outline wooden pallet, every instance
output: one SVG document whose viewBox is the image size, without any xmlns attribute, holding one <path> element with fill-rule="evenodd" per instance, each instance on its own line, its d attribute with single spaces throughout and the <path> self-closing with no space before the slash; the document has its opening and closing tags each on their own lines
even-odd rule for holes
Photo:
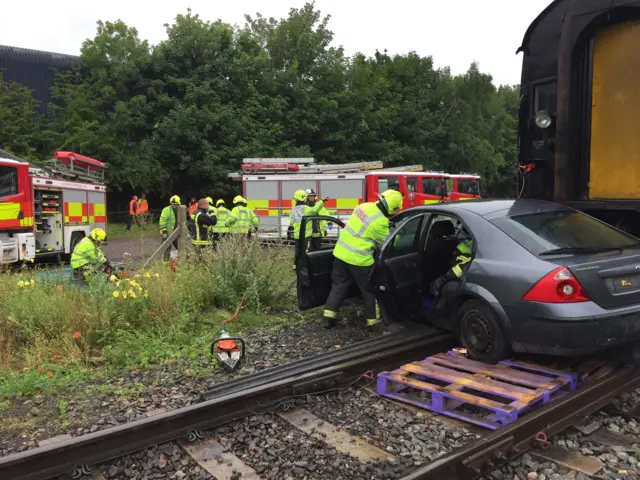
<svg viewBox="0 0 640 480">
<path fill-rule="evenodd" d="M 377 394 L 494 430 L 514 421 L 525 412 L 541 406 L 576 389 L 578 381 L 578 374 L 527 363 L 507 360 L 494 366 L 471 360 L 456 352 L 448 352 L 429 357 L 422 361 L 410 363 L 394 371 L 381 373 L 377 380 Z"/>
</svg>

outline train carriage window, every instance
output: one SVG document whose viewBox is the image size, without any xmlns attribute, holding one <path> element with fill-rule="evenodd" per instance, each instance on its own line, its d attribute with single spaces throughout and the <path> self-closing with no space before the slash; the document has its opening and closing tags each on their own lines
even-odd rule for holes
<svg viewBox="0 0 640 480">
<path fill-rule="evenodd" d="M 389 189 L 400 190 L 399 177 L 397 176 L 390 176 L 386 177 L 378 177 L 378 184 L 379 192 L 381 193 Z"/>
<path fill-rule="evenodd" d="M 0 198 L 4 197 L 18 194 L 18 175 L 16 167 L 4 166 L 0 166 Z"/>
<path fill-rule="evenodd" d="M 442 185 L 442 180 L 438 178 L 422 178 L 422 184 L 423 194 L 430 195 L 439 196 L 443 196 Z"/>
</svg>

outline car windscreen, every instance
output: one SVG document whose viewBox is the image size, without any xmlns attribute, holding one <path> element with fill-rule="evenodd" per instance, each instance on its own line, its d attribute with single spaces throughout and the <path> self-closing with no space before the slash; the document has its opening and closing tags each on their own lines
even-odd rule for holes
<svg viewBox="0 0 640 480">
<path fill-rule="evenodd" d="M 610 249 L 630 248 L 640 246 L 640 242 L 637 238 L 617 230 L 610 226 L 578 211 L 567 209 L 558 210 L 498 218 L 492 221 L 498 227 L 532 253 L 536 255 L 571 253 L 585 253 L 602 251 Z"/>
</svg>

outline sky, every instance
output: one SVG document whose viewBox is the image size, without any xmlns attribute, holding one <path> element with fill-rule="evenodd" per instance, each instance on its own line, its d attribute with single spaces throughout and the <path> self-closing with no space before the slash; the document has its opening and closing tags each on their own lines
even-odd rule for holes
<svg viewBox="0 0 640 480">
<path fill-rule="evenodd" d="M 481 71 L 492 75 L 496 84 L 519 84 L 522 55 L 515 53 L 529 24 L 549 4 L 549 0 L 316 0 L 315 5 L 322 13 L 332 15 L 328 26 L 334 33 L 334 44 L 343 46 L 347 55 L 359 52 L 369 55 L 385 49 L 391 54 L 414 51 L 423 56 L 432 55 L 436 67 L 450 66 L 453 74 L 464 73 L 473 61 L 478 62 Z M 77 55 L 85 38 L 94 38 L 97 20 L 123 20 L 126 24 L 137 28 L 140 37 L 155 45 L 166 38 L 165 23 L 171 23 L 177 14 L 186 13 L 188 8 L 205 20 L 220 20 L 231 24 L 244 25 L 244 15 L 259 12 L 266 17 L 285 18 L 290 8 L 301 8 L 306 0 L 166 0 L 143 2 L 139 0 L 56 0 L 0 1 L 0 16 L 3 20 L 0 36 L 0 44 Z"/>
</svg>

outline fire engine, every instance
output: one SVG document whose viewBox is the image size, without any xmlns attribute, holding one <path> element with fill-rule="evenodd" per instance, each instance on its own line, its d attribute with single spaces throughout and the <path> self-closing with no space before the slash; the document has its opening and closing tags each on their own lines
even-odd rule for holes
<svg viewBox="0 0 640 480">
<path fill-rule="evenodd" d="M 243 195 L 260 220 L 260 229 L 263 235 L 290 239 L 289 216 L 293 195 L 296 190 L 313 188 L 320 198 L 329 197 L 325 207 L 334 218 L 347 219 L 359 203 L 377 201 L 377 195 L 388 189 L 396 189 L 404 194 L 403 209 L 426 204 L 459 200 L 480 199 L 480 177 L 474 173 L 450 174 L 440 171 L 424 171 L 421 165 L 385 168 L 381 161 L 326 165 L 316 164 L 314 158 L 273 159 L 259 158 L 255 159 L 244 159 L 240 171 L 229 174 L 230 178 L 242 182 Z M 334 236 L 338 233 L 329 225 L 328 236 Z"/>
<path fill-rule="evenodd" d="M 106 187 L 104 183 L 104 163 L 72 152 L 58 152 L 41 167 L 34 166 L 0 149 L 0 264 L 9 264 L 26 260 L 38 260 L 45 257 L 70 255 L 78 242 L 89 233 L 92 228 L 99 227 L 106 230 Z"/>
</svg>

